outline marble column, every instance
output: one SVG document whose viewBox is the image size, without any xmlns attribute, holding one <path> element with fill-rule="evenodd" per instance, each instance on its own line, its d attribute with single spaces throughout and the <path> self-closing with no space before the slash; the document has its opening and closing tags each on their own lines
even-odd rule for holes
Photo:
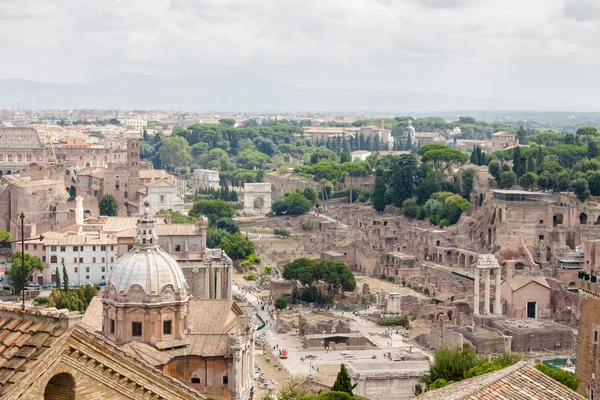
<svg viewBox="0 0 600 400">
<path fill-rule="evenodd" d="M 221 284 L 222 278 L 221 276 L 222 268 L 215 268 L 216 278 L 216 299 L 222 299 L 222 289 Z"/>
<path fill-rule="evenodd" d="M 500 315 L 502 314 L 501 303 L 501 268 L 496 268 L 495 271 L 495 300 L 494 313 Z"/>
<path fill-rule="evenodd" d="M 484 310 L 484 314 L 489 316 L 490 312 L 490 269 L 486 267 L 484 275 L 485 283 L 484 304 L 485 309 Z"/>
<path fill-rule="evenodd" d="M 210 266 L 208 266 L 204 269 L 205 273 L 205 299 L 209 299 L 211 298 L 210 285 L 210 270 L 211 272 Z"/>
<path fill-rule="evenodd" d="M 231 300 L 232 298 L 232 285 L 233 281 L 232 276 L 232 265 L 227 265 L 226 263 L 227 267 L 227 277 L 228 275 L 227 282 L 227 300 Z"/>
<path fill-rule="evenodd" d="M 476 266 L 474 269 L 475 280 L 474 287 L 474 315 L 479 315 L 480 313 L 480 301 L 479 294 L 480 284 L 479 279 L 480 271 Z"/>
</svg>

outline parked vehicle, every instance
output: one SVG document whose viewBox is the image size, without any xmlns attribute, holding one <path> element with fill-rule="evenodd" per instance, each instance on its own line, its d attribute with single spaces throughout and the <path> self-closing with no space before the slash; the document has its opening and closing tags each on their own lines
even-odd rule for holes
<svg viewBox="0 0 600 400">
<path fill-rule="evenodd" d="M 36 282 L 32 282 L 28 284 L 27 283 L 26 287 L 33 288 L 39 288 L 42 286 L 38 283 Z"/>
<path fill-rule="evenodd" d="M 281 348 L 279 352 L 280 358 L 284 359 L 288 357 L 288 353 L 287 348 Z"/>
<path fill-rule="evenodd" d="M 49 283 L 45 286 L 49 286 L 47 287 L 53 289 L 56 288 L 57 288 L 57 286 L 56 282 L 51 282 Z"/>
</svg>

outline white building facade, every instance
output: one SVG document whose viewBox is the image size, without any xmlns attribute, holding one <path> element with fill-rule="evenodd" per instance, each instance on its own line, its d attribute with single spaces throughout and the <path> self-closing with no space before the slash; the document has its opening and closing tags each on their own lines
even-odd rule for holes
<svg viewBox="0 0 600 400">
<path fill-rule="evenodd" d="M 159 210 L 171 210 L 183 213 L 184 209 L 184 199 L 178 194 L 178 186 L 164 179 L 160 179 L 147 184 L 139 191 L 140 195 L 140 199 L 139 210 L 144 210 L 145 208 L 144 204 L 149 202 L 149 206 L 151 215 L 155 215 Z"/>
</svg>

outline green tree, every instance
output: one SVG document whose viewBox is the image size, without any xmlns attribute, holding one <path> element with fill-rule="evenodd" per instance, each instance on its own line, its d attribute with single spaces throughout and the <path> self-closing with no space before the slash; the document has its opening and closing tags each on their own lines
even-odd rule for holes
<svg viewBox="0 0 600 400">
<path fill-rule="evenodd" d="M 21 258 L 22 253 L 18 251 L 12 254 L 11 259 L 11 267 L 6 270 L 6 274 L 10 280 L 14 293 L 18 293 L 22 291 L 24 286 L 29 280 L 31 276 L 34 271 L 43 272 L 43 267 L 41 259 L 38 257 L 25 253 L 24 258 L 24 269 L 23 267 L 22 256 Z M 22 280 L 24 275 L 25 281 Z"/>
<path fill-rule="evenodd" d="M 527 157 L 526 168 L 526 172 L 535 172 L 536 167 L 535 162 L 533 157 L 533 153 L 530 153 Z"/>
<path fill-rule="evenodd" d="M 374 209 L 381 214 L 385 209 L 386 204 L 385 199 L 385 195 L 387 188 L 384 177 L 380 174 L 376 175 L 375 182 L 372 199 Z"/>
<path fill-rule="evenodd" d="M 220 229 L 213 226 L 209 226 L 207 233 L 207 244 L 206 242 L 208 248 L 218 248 L 225 238 L 228 238 L 232 235 L 228 231 L 224 229 Z"/>
<path fill-rule="evenodd" d="M 162 145 L 159 150 L 159 157 L 161 165 L 168 168 L 169 166 L 173 172 L 177 168 L 187 167 L 192 161 L 191 148 L 187 141 L 183 138 L 178 136 L 171 136 L 166 138 L 162 141 Z"/>
<path fill-rule="evenodd" d="M 63 268 L 63 291 L 64 293 L 68 293 L 69 291 L 69 278 L 67 270 L 65 265 L 64 263 L 62 264 Z"/>
<path fill-rule="evenodd" d="M 298 280 L 304 285 L 311 285 L 319 276 L 318 265 L 316 261 L 306 258 L 301 258 L 293 261 L 285 265 L 282 277 L 287 280 Z"/>
<path fill-rule="evenodd" d="M 275 307 L 276 309 L 281 310 L 286 309 L 288 305 L 288 301 L 286 298 L 282 297 L 278 297 L 275 301 Z"/>
<path fill-rule="evenodd" d="M 593 141 L 591 141 L 588 144 L 587 158 L 592 159 L 598 157 L 599 153 L 597 144 Z"/>
<path fill-rule="evenodd" d="M 513 171 L 516 175 L 516 178 L 520 178 L 526 171 L 526 164 L 527 162 L 525 157 L 522 153 L 520 147 L 516 147 L 514 150 L 513 161 Z"/>
<path fill-rule="evenodd" d="M 211 223 L 215 223 L 218 219 L 225 218 L 231 219 L 235 213 L 234 207 L 229 203 L 219 199 L 213 200 L 200 200 L 195 202 L 188 214 L 193 217 L 198 218 L 205 215 Z"/>
<path fill-rule="evenodd" d="M 462 175 L 462 196 L 467 199 L 469 199 L 472 190 L 475 172 L 473 169 L 469 168 L 464 171 Z"/>
<path fill-rule="evenodd" d="M 304 197 L 310 201 L 314 204 L 317 202 L 318 198 L 318 194 L 316 190 L 310 187 L 306 187 L 303 192 Z"/>
<path fill-rule="evenodd" d="M 247 258 L 255 252 L 254 243 L 250 241 L 246 238 L 242 236 L 240 232 L 224 238 L 219 245 L 232 260 L 243 260 Z"/>
<path fill-rule="evenodd" d="M 116 198 L 111 194 L 105 194 L 101 199 L 98 206 L 99 206 L 100 215 L 105 216 L 116 216 L 118 213 L 118 204 Z"/>
<path fill-rule="evenodd" d="M 11 237 L 11 234 L 8 232 L 0 229 L 0 244 L 7 243 L 5 242 L 10 241 Z"/>
<path fill-rule="evenodd" d="M 57 266 L 55 273 L 56 277 L 56 281 L 55 281 L 57 289 L 60 290 L 62 290 L 62 286 L 60 273 L 58 268 Z"/>
<path fill-rule="evenodd" d="M 549 171 L 545 170 L 539 175 L 538 182 L 538 186 L 544 190 L 548 190 L 554 188 L 555 184 L 555 179 L 553 175 Z M 600 191 L 600 187 L 599 185 L 599 189 Z"/>
<path fill-rule="evenodd" d="M 544 364 L 536 364 L 535 368 L 557 381 L 566 386 L 572 390 L 576 391 L 579 385 L 580 381 L 567 371 L 563 370 L 554 370 Z"/>
<path fill-rule="evenodd" d="M 220 124 L 227 127 L 233 127 L 235 124 L 235 120 L 231 118 L 223 118 L 219 120 L 219 122 Z"/>
<path fill-rule="evenodd" d="M 434 351 L 434 361 L 430 363 L 430 370 L 428 374 L 424 376 L 422 380 L 428 387 L 439 379 L 444 379 L 448 381 L 459 381 L 463 379 L 466 372 L 485 361 L 482 357 L 477 355 L 474 349 L 468 347 L 462 348 L 458 347 L 450 348 L 443 347 Z"/>
<path fill-rule="evenodd" d="M 501 167 L 500 162 L 496 160 L 492 160 L 488 165 L 488 170 L 490 174 L 493 176 L 498 183 L 500 179 L 501 169 Z"/>
<path fill-rule="evenodd" d="M 408 218 L 414 219 L 417 215 L 417 204 L 415 200 L 413 199 L 407 199 L 403 202 L 402 207 L 402 215 Z"/>
<path fill-rule="evenodd" d="M 508 189 L 515 185 L 517 180 L 517 178 L 516 174 L 512 171 L 501 172 L 503 173 L 500 176 L 500 180 L 499 184 L 502 189 Z"/>
<path fill-rule="evenodd" d="M 589 189 L 588 181 L 584 178 L 580 178 L 571 182 L 570 188 L 581 202 L 585 202 L 589 197 L 591 193 Z"/>
<path fill-rule="evenodd" d="M 298 192 L 288 192 L 283 199 L 278 199 L 272 203 L 272 208 L 273 212 L 277 215 L 281 215 L 285 214 L 290 215 L 300 215 L 310 211 L 313 205 L 311 201 L 307 199 L 304 195 Z"/>
<path fill-rule="evenodd" d="M 436 172 L 440 170 L 444 171 L 448 169 L 451 164 L 464 164 L 467 160 L 467 156 L 461 152 L 443 145 L 432 144 L 423 146 L 418 152 L 421 157 L 421 161 L 424 162 L 432 161 Z"/>
<path fill-rule="evenodd" d="M 579 128 L 576 132 L 576 135 L 582 137 L 580 136 L 585 136 L 586 143 L 589 143 L 589 140 L 590 136 L 596 136 L 598 133 L 598 129 L 592 126 L 584 126 Z"/>
<path fill-rule="evenodd" d="M 341 364 L 340 370 L 338 374 L 335 382 L 331 390 L 339 392 L 345 392 L 352 396 L 353 396 L 352 388 L 356 387 L 352 385 L 351 379 L 349 374 L 344 364 Z"/>
<path fill-rule="evenodd" d="M 222 219 L 218 219 L 214 224 L 214 227 L 225 230 L 231 234 L 235 234 L 235 233 L 239 232 L 239 227 L 237 223 L 231 219 L 229 218 L 220 218 Z"/>
<path fill-rule="evenodd" d="M 532 189 L 533 188 L 537 185 L 538 177 L 535 173 L 531 172 L 527 172 L 519 178 L 518 182 L 521 187 L 526 190 Z"/>
</svg>

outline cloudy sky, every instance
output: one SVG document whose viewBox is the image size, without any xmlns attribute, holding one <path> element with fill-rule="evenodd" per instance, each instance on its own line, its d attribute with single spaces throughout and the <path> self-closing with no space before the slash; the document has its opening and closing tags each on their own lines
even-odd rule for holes
<svg viewBox="0 0 600 400">
<path fill-rule="evenodd" d="M 356 87 L 457 94 L 468 96 L 540 101 L 549 98 L 586 104 L 600 104 L 596 94 L 600 88 L 600 1 L 591 0 L 153 0 L 0 0 L 0 79 L 17 78 L 56 82 L 74 82 L 96 79 L 124 72 L 170 76 L 232 70 L 301 85 L 340 88 Z"/>
</svg>

